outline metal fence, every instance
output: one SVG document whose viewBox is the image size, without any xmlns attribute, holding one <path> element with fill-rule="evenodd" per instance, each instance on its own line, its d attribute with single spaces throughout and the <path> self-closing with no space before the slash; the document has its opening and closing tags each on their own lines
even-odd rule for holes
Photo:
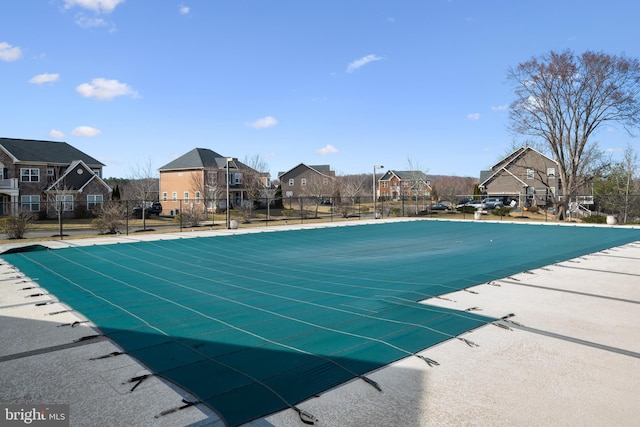
<svg viewBox="0 0 640 427">
<path fill-rule="evenodd" d="M 428 214 L 431 201 L 421 200 L 404 200 L 392 201 L 381 199 L 374 201 L 357 197 L 289 197 L 285 198 L 261 198 L 253 201 L 243 200 L 230 200 L 230 209 L 226 210 L 226 201 L 212 200 L 177 200 L 154 202 L 135 200 L 118 200 L 87 204 L 71 201 L 24 203 L 5 203 L 0 206 L 3 225 L 10 221 L 23 221 L 24 234 L 19 237 L 56 237 L 63 238 L 69 236 L 105 234 L 127 234 L 148 231 L 177 231 L 202 227 L 232 228 L 240 226 L 271 226 L 310 222 L 349 221 L 364 219 L 420 215 Z M 0 232 L 4 232 L 6 238 L 16 238 L 4 228 Z M 161 210 L 155 210 L 157 202 L 162 205 Z"/>
<path fill-rule="evenodd" d="M 431 209 L 432 201 L 427 199 L 388 200 L 381 197 L 375 201 L 362 197 L 287 197 L 283 198 L 261 198 L 253 201 L 243 200 L 231 200 L 230 209 L 226 210 L 226 201 L 184 200 L 161 201 L 161 210 L 156 210 L 154 203 L 140 200 L 123 200 L 86 204 L 69 201 L 29 203 L 0 204 L 0 236 L 3 232 L 6 238 L 64 237 L 81 235 L 126 234 L 149 231 L 166 232 L 204 227 L 231 228 L 249 226 L 272 226 L 313 222 L 353 221 L 378 218 L 421 216 L 436 216 L 438 212 Z M 640 195 L 623 196 L 596 196 L 593 203 L 570 212 L 570 216 L 585 218 L 614 215 L 619 223 L 636 223 L 640 221 Z M 7 230 L 6 224 L 17 225 L 23 220 L 24 234 L 16 236 Z M 470 213 L 462 210 L 463 218 Z M 549 213 L 548 220 L 553 219 L 553 214 Z M 473 218 L 472 212 L 468 217 Z"/>
</svg>

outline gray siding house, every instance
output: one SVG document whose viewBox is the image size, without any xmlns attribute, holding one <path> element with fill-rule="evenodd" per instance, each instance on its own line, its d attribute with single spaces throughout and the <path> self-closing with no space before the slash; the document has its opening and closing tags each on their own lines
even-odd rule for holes
<svg viewBox="0 0 640 427">
<path fill-rule="evenodd" d="M 105 165 L 94 158 L 64 142 L 7 138 L 0 138 L 0 169 L 2 173 L 0 180 L 0 215 L 7 215 L 19 209 L 34 212 L 46 212 L 47 216 L 56 216 L 56 208 L 62 206 L 64 215 L 71 216 L 81 205 L 90 211 L 102 205 L 105 200 L 109 200 L 112 189 L 102 180 L 102 169 Z"/>
</svg>

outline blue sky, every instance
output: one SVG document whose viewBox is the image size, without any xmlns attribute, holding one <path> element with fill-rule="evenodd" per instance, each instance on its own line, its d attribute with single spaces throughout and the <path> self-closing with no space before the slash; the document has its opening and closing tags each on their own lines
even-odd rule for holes
<svg viewBox="0 0 640 427">
<path fill-rule="evenodd" d="M 513 137 L 508 131 L 508 105 L 513 99 L 513 90 L 506 80 L 507 69 L 550 50 L 597 51 L 640 58 L 640 3 L 627 0 L 594 1 L 434 0 L 323 0 L 182 0 L 5 0 L 0 7 L 0 137 L 65 141 L 105 163 L 104 177 L 127 177 L 150 164 L 154 170 L 196 147 L 209 148 L 225 156 L 242 159 L 258 155 L 268 164 L 272 177 L 299 164 L 330 164 L 338 174 L 371 173 L 374 164 L 403 171 L 410 161 L 429 174 L 477 176 L 511 149 Z M 629 143 L 638 143 L 620 128 L 608 127 L 595 135 L 602 148 L 615 155 Z"/>
</svg>

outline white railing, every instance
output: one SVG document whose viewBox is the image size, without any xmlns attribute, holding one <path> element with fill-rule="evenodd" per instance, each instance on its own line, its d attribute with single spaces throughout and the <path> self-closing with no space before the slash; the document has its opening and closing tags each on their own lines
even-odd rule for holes
<svg viewBox="0 0 640 427">
<path fill-rule="evenodd" d="M 5 189 L 18 189 L 18 180 L 15 178 L 10 178 L 8 179 L 0 179 L 0 188 Z"/>
</svg>

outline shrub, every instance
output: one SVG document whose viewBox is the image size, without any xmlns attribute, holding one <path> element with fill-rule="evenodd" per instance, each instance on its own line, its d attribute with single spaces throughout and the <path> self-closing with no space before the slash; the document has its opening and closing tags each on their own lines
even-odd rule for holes
<svg viewBox="0 0 640 427">
<path fill-rule="evenodd" d="M 477 208 L 476 208 L 472 206 L 463 206 L 459 208 L 456 209 L 460 212 L 466 214 L 472 214 L 477 211 Z"/>
<path fill-rule="evenodd" d="M 200 223 L 207 217 L 204 211 L 198 209 L 194 209 L 190 211 L 188 210 L 184 210 L 178 214 L 174 217 L 174 221 L 178 222 L 182 221 L 183 226 L 191 227 L 195 227 L 200 226 Z"/>
<path fill-rule="evenodd" d="M 509 215 L 512 210 L 512 208 L 508 206 L 501 206 L 491 210 L 491 214 L 494 215 L 503 217 L 505 216 L 509 216 Z"/>
<path fill-rule="evenodd" d="M 35 218 L 35 214 L 28 211 L 21 211 L 16 214 L 2 220 L 2 229 L 9 239 L 23 239 L 27 230 Z"/>
<path fill-rule="evenodd" d="M 91 222 L 98 228 L 99 234 L 114 234 L 118 231 L 122 224 L 126 215 L 126 205 L 118 201 L 111 201 L 103 204 L 101 208 L 96 208 L 96 218 Z"/>
<path fill-rule="evenodd" d="M 587 216 L 582 219 L 582 222 L 589 223 L 605 224 L 606 222 L 606 216 L 602 215 L 590 215 L 592 216 Z"/>
</svg>

